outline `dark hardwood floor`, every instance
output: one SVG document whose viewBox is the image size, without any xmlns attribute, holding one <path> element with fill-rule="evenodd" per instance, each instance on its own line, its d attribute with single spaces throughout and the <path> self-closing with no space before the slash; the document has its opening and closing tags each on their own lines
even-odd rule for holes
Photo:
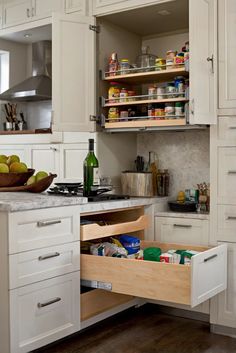
<svg viewBox="0 0 236 353">
<path fill-rule="evenodd" d="M 37 353 L 236 353 L 236 339 L 231 338 L 210 333 L 208 324 L 203 322 L 167 315 L 159 312 L 157 305 L 146 305 L 137 309 L 131 309 L 106 320 L 64 340 L 58 342 L 58 343 L 37 351 Z"/>
</svg>

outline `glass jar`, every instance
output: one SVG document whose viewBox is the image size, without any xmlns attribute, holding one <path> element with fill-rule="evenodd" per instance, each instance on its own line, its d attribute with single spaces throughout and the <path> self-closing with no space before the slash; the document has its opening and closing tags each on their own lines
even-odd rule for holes
<svg viewBox="0 0 236 353">
<path fill-rule="evenodd" d="M 175 105 L 175 114 L 176 118 L 179 118 L 184 116 L 184 104 L 181 102 L 176 102 Z"/>
<path fill-rule="evenodd" d="M 157 174 L 157 195 L 162 197 L 167 196 L 168 196 L 169 192 L 169 182 L 170 178 L 169 173 L 167 169 L 163 170 L 159 170 Z"/>
<path fill-rule="evenodd" d="M 154 86 L 150 86 L 148 89 L 148 95 L 149 97 L 147 98 L 151 99 L 151 100 L 156 98 L 157 88 Z"/>
<path fill-rule="evenodd" d="M 166 92 L 165 87 L 157 87 L 157 99 L 164 99 L 165 98 L 165 94 Z"/>
<path fill-rule="evenodd" d="M 129 91 L 125 88 L 122 88 L 120 91 L 120 102 L 127 102 L 128 92 Z"/>
<path fill-rule="evenodd" d="M 127 91 L 128 95 L 128 101 L 130 102 L 131 101 L 135 101 L 136 99 L 134 96 L 136 95 L 135 91 L 131 90 Z"/>
<path fill-rule="evenodd" d="M 120 75 L 125 75 L 131 72 L 129 70 L 130 68 L 129 60 L 128 59 L 121 59 L 120 62 Z"/>
<path fill-rule="evenodd" d="M 175 84 L 173 83 L 168 83 L 165 90 L 167 95 L 166 98 L 175 98 L 175 91 L 176 93 Z"/>
<path fill-rule="evenodd" d="M 184 97 L 185 95 L 185 78 L 182 76 L 179 76 L 175 77 L 175 90 L 177 94 L 178 92 L 178 97 Z"/>
<path fill-rule="evenodd" d="M 166 103 L 165 106 L 165 117 L 168 119 L 172 117 L 173 119 L 175 115 L 175 107 L 174 103 Z"/>
</svg>

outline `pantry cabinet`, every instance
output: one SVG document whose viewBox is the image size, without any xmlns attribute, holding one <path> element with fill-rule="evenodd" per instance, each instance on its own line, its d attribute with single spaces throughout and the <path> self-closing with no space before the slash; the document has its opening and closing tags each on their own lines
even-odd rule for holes
<svg viewBox="0 0 236 353">
<path fill-rule="evenodd" d="M 236 4 L 235 0 L 218 0 L 219 7 L 218 24 L 219 48 L 219 109 L 234 109 L 236 112 L 236 91 L 235 87 L 236 73 L 235 59 L 236 51 L 235 35 L 236 31 Z"/>
<path fill-rule="evenodd" d="M 95 32 L 90 29 L 90 25 L 94 25 L 94 17 L 85 17 L 73 14 L 67 15 L 53 14 L 52 29 L 52 94 L 53 116 L 53 131 L 94 131 L 95 127 L 95 123 L 93 120 L 95 112 Z"/>
<path fill-rule="evenodd" d="M 71 13 L 75 12 L 80 14 L 82 15 L 86 15 L 86 11 L 88 6 L 88 2 L 85 0 L 65 0 L 65 9 L 66 13 Z"/>
</svg>

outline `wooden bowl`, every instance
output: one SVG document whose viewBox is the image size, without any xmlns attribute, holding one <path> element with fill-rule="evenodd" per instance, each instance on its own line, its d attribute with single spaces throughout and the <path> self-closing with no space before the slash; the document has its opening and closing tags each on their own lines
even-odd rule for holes
<svg viewBox="0 0 236 353">
<path fill-rule="evenodd" d="M 15 186 L 5 187 L 0 187 L 0 192 L 24 192 L 40 193 L 48 189 L 51 184 L 54 181 L 52 180 L 58 176 L 55 174 L 50 174 L 50 175 L 30 185 Z"/>
<path fill-rule="evenodd" d="M 30 177 L 34 174 L 35 170 L 33 169 L 28 169 L 28 171 L 24 173 L 17 173 L 12 172 L 6 173 L 0 173 L 0 187 L 23 186 L 21 185 L 24 185 Z"/>
</svg>

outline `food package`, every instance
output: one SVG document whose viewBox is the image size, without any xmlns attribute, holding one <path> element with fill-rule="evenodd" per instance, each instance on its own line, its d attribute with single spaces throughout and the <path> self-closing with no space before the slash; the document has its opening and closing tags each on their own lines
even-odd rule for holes
<svg viewBox="0 0 236 353">
<path fill-rule="evenodd" d="M 119 238 L 119 240 L 120 242 L 127 251 L 129 255 L 137 253 L 140 249 L 140 239 L 137 238 L 132 236 L 126 235 L 121 235 Z"/>
</svg>

